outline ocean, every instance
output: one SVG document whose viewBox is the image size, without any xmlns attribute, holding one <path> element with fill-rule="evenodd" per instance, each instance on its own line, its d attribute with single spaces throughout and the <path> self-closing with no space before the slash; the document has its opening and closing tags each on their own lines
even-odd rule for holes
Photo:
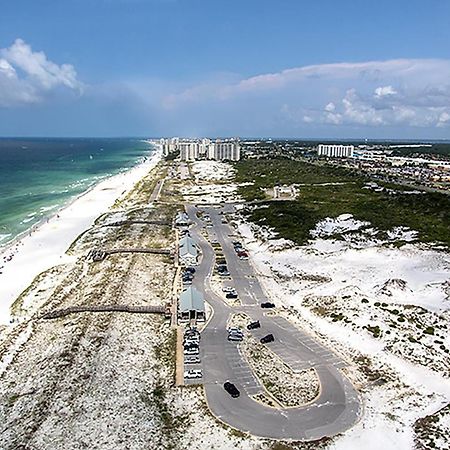
<svg viewBox="0 0 450 450">
<path fill-rule="evenodd" d="M 139 139 L 59 138 L 0 138 L 0 247 L 4 246 L 40 222 L 53 215 L 65 205 L 103 179 L 129 169 L 151 155 L 155 148 L 149 143 Z"/>
</svg>

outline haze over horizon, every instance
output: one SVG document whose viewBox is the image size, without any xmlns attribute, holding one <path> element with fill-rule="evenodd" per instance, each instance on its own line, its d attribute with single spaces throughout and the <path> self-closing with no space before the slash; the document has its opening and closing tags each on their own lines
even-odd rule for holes
<svg viewBox="0 0 450 450">
<path fill-rule="evenodd" d="M 450 139 L 450 133 L 450 2 L 432 0 L 428 2 L 400 0 L 394 3 L 384 0 L 358 8 L 349 0 L 339 1 L 299 2 L 291 0 L 282 3 L 263 0 L 216 2 L 169 0 L 67 0 L 59 2 L 19 0 L 1 6 L 0 25 L 0 136 L 143 136 L 176 135 L 186 136 L 219 135 L 353 139 Z"/>
</svg>

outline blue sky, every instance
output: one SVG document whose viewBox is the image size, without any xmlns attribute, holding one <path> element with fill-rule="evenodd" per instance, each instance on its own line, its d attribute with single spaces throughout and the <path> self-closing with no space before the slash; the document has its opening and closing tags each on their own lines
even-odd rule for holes
<svg viewBox="0 0 450 450">
<path fill-rule="evenodd" d="M 340 137 L 450 139 L 450 0 L 343 1 L 257 0 L 16 0 L 0 5 L 0 136 L 88 136 L 229 135 L 285 137 Z"/>
</svg>

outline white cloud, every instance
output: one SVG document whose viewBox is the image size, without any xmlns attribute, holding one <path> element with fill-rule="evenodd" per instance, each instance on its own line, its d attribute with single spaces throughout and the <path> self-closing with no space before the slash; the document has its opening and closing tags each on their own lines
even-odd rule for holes
<svg viewBox="0 0 450 450">
<path fill-rule="evenodd" d="M 376 88 L 375 91 L 375 97 L 381 98 L 382 97 L 393 95 L 397 94 L 397 92 L 393 87 L 389 85 L 390 86 L 385 86 Z"/>
<path fill-rule="evenodd" d="M 264 74 L 236 81 L 192 86 L 179 92 L 172 91 L 163 95 L 162 105 L 170 105 L 170 114 L 189 114 L 194 120 L 204 113 L 209 121 L 218 116 L 222 121 L 238 119 L 239 111 L 246 117 L 272 124 L 275 131 L 281 125 L 294 130 L 321 125 L 369 127 L 427 127 L 431 128 L 450 126 L 447 116 L 450 112 L 450 60 L 422 59 L 400 59 L 396 60 L 315 65 L 289 69 L 274 73 Z"/>
<path fill-rule="evenodd" d="M 438 127 L 442 127 L 450 125 L 450 113 L 446 111 L 445 111 L 440 114 L 437 125 Z"/>
<path fill-rule="evenodd" d="M 0 49 L 0 106 L 13 106 L 23 104 L 39 102 L 44 98 L 45 94 L 62 87 L 81 94 L 83 90 L 83 84 L 77 79 L 77 75 L 73 66 L 69 64 L 65 64 L 59 65 L 47 59 L 45 53 L 41 52 L 33 52 L 30 46 L 21 39 L 17 39 L 9 48 Z"/>
</svg>

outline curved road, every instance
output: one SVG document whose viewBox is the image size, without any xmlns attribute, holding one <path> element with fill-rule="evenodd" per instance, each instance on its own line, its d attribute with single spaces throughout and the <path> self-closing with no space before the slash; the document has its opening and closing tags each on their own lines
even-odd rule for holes
<svg viewBox="0 0 450 450">
<path fill-rule="evenodd" d="M 235 428 L 260 437 L 296 440 L 313 440 L 335 435 L 349 428 L 358 420 L 360 408 L 357 392 L 348 380 L 340 373 L 339 368 L 346 366 L 344 362 L 328 349 L 281 317 L 266 315 L 259 305 L 260 301 L 268 301 L 248 261 L 242 261 L 237 258 L 229 236 L 232 232 L 228 225 L 221 223 L 221 216 L 218 209 L 212 207 L 200 208 L 211 216 L 213 227 L 207 230 L 222 246 L 233 282 L 243 306 L 229 307 L 210 287 L 210 277 L 214 269 L 215 257 L 213 248 L 201 234 L 201 223 L 196 214 L 198 210 L 195 206 L 187 206 L 187 212 L 194 225 L 191 231 L 202 252 L 202 259 L 193 282 L 214 310 L 212 318 L 202 333 L 202 361 L 204 385 L 209 408 L 219 419 Z M 319 396 L 311 403 L 302 407 L 279 409 L 268 407 L 252 399 L 252 395 L 263 392 L 263 388 L 254 376 L 247 362 L 241 355 L 236 344 L 228 341 L 226 327 L 229 316 L 234 312 L 245 312 L 254 320 L 259 319 L 262 327 L 252 333 L 258 338 L 272 332 L 276 341 L 267 345 L 295 371 L 299 371 L 314 367 L 320 380 L 321 388 Z M 228 380 L 233 382 L 241 392 L 241 396 L 234 400 L 223 388 L 223 383 Z"/>
</svg>

